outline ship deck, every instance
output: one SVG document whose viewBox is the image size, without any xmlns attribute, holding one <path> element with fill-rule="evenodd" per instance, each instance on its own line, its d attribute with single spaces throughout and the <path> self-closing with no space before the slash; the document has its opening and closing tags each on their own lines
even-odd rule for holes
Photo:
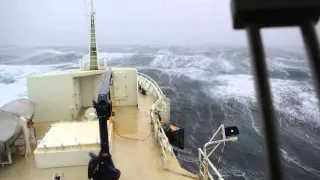
<svg viewBox="0 0 320 180">
<path fill-rule="evenodd" d="M 115 107 L 116 113 L 112 120 L 113 124 L 112 157 L 116 167 L 121 170 L 121 180 L 150 179 L 157 180 L 168 179 L 192 179 L 194 175 L 181 168 L 176 158 L 172 158 L 168 166 L 169 170 L 163 170 L 162 159 L 159 147 L 153 135 L 151 126 L 150 113 L 150 109 L 153 102 L 153 97 L 139 95 L 139 109 L 135 106 L 125 107 Z M 24 156 L 14 153 L 12 158 L 13 164 L 2 167 L 0 165 L 0 179 L 7 180 L 15 179 L 28 180 L 52 180 L 54 172 L 64 172 L 65 180 L 87 180 L 87 166 L 64 167 L 58 168 L 39 169 L 35 167 L 34 154 L 30 154 L 25 160 Z M 37 132 L 37 139 L 41 139 L 44 135 L 51 123 L 36 123 L 34 126 Z"/>
</svg>

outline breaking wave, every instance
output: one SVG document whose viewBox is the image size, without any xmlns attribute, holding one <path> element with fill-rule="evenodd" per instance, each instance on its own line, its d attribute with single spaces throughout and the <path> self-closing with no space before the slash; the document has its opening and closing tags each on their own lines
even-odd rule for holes
<svg viewBox="0 0 320 180">
<path fill-rule="evenodd" d="M 237 125 L 240 130 L 239 142 L 227 144 L 222 154 L 219 148 L 212 159 L 216 164 L 218 157 L 222 157 L 218 167 L 226 179 L 265 179 L 264 171 L 261 129 L 254 86 L 254 82 L 251 72 L 250 56 L 245 48 L 224 48 L 208 47 L 204 48 L 170 47 L 137 47 L 101 47 L 99 56 L 107 61 L 109 66 L 136 67 L 142 72 L 152 77 L 162 88 L 164 92 L 171 100 L 171 121 L 186 128 L 185 149 L 179 152 L 178 158 L 184 168 L 193 172 L 197 172 L 197 152 L 196 148 L 203 147 L 204 143 L 209 140 L 214 130 L 222 123 L 229 125 Z M 315 94 L 305 55 L 299 50 L 290 50 L 268 49 L 266 52 L 274 103 L 278 120 L 280 134 L 281 150 L 284 159 L 286 178 L 291 179 L 320 179 L 320 127 L 318 101 Z M 23 48 L 16 46 L 1 46 L 0 51 L 0 105 L 16 98 L 27 97 L 26 76 L 56 70 L 77 68 L 79 59 L 88 59 L 87 48 L 66 48 L 62 47 L 56 48 L 49 47 L 41 48 Z"/>
</svg>

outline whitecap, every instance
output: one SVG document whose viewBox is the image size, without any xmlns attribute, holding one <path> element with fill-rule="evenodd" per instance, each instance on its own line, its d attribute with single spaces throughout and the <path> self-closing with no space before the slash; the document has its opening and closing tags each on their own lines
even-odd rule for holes
<svg viewBox="0 0 320 180">
<path fill-rule="evenodd" d="M 42 73 L 54 70 L 61 66 L 63 67 L 67 65 L 70 65 L 70 63 L 64 63 L 66 64 L 46 65 L 22 65 L 24 66 L 18 65 L 20 66 L 14 65 L 0 65 L 0 75 L 4 77 L 9 77 L 15 80 L 15 83 L 7 84 L 1 84 L 0 82 L 0 106 L 8 102 L 17 98 L 27 98 L 27 84 L 26 77 L 27 77 L 31 75 Z"/>
<path fill-rule="evenodd" d="M 296 157 L 292 157 L 288 155 L 288 154 L 284 149 L 280 149 L 284 158 L 288 163 L 292 163 L 299 167 L 300 168 L 310 173 L 317 175 L 319 178 L 320 176 L 320 171 L 317 170 L 312 168 L 313 167 L 310 167 L 302 165 L 302 164 Z"/>
</svg>

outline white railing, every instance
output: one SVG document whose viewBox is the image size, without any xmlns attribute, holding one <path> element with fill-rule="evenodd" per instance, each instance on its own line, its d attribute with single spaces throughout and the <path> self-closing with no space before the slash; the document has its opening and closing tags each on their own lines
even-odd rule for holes
<svg viewBox="0 0 320 180">
<path fill-rule="evenodd" d="M 161 121 L 162 125 L 163 123 L 167 123 L 170 119 L 170 99 L 166 98 L 158 84 L 150 77 L 144 74 L 140 73 L 138 73 L 138 82 L 139 86 L 143 89 L 149 94 L 153 96 L 155 100 L 155 102 L 152 106 L 152 111 L 155 112 L 160 112 L 162 117 Z"/>
<path fill-rule="evenodd" d="M 139 85 L 140 85 L 142 86 L 146 84 L 140 84 L 141 83 L 147 83 L 153 86 L 154 88 L 154 92 L 158 93 L 157 94 L 157 98 L 165 97 L 161 89 L 157 83 L 150 77 L 144 74 L 138 72 L 138 81 Z M 141 81 L 141 80 L 145 80 L 142 82 Z"/>
<path fill-rule="evenodd" d="M 209 180 L 207 179 L 213 180 L 215 180 L 214 179 L 211 173 L 210 174 L 210 170 L 212 170 L 218 178 L 218 180 L 223 180 L 222 176 L 215 166 L 212 163 L 200 148 L 198 148 L 199 162 L 198 166 L 199 171 L 198 173 L 200 177 L 200 179 L 204 179 Z"/>
<path fill-rule="evenodd" d="M 158 85 L 153 79 L 146 75 L 138 72 L 138 83 L 140 87 L 144 89 L 147 93 L 151 93 L 151 95 L 155 97 L 155 102 L 152 106 L 150 113 L 151 119 L 153 126 L 153 130 L 158 143 L 160 145 L 163 158 L 164 168 L 167 169 L 168 167 L 168 163 L 172 156 L 174 156 L 173 149 L 168 139 L 165 134 L 163 127 L 164 123 L 169 123 L 170 117 L 170 99 L 166 98 L 161 89 Z M 199 148 L 198 151 L 199 158 L 198 161 L 199 165 L 198 176 L 201 179 L 208 180 L 212 180 L 216 179 L 220 180 L 224 180 L 222 176 L 218 170 L 209 159 L 210 155 L 218 148 L 221 143 L 232 142 L 237 140 L 237 136 L 233 136 L 228 139 L 225 134 L 225 127 L 223 123 L 214 134 L 210 140 L 204 145 L 203 150 Z M 215 138 L 220 130 L 222 134 L 222 140 L 215 140 Z M 164 113 L 164 117 L 167 119 L 161 118 L 161 123 L 158 117 L 157 113 L 162 113 L 160 112 Z M 206 153 L 209 146 L 214 146 L 210 153 Z"/>
<path fill-rule="evenodd" d="M 89 70 L 90 66 L 90 61 L 87 59 L 80 59 L 79 62 L 79 68 L 81 71 L 84 70 Z M 102 58 L 104 59 L 98 60 L 98 68 L 99 70 L 103 70 L 107 69 L 107 63 L 105 58 Z"/>
<path fill-rule="evenodd" d="M 148 93 L 155 97 L 155 101 L 152 107 L 150 112 L 151 120 L 153 127 L 154 134 L 160 147 L 163 158 L 163 164 L 165 169 L 169 168 L 168 167 L 168 163 L 173 155 L 174 155 L 172 146 L 171 146 L 162 126 L 163 122 L 168 122 L 170 118 L 170 104 L 169 106 L 170 100 L 166 98 L 158 84 L 151 78 L 148 76 L 144 74 L 140 73 L 138 73 L 138 84 Z M 161 123 L 156 113 L 160 113 L 164 114 L 161 119 Z"/>
<path fill-rule="evenodd" d="M 174 154 L 173 151 L 173 149 L 165 133 L 159 120 L 154 113 L 151 112 L 151 122 L 152 120 L 154 134 L 157 141 L 160 146 L 162 157 L 163 155 L 163 165 L 166 170 L 168 167 L 168 163 Z"/>
<path fill-rule="evenodd" d="M 222 124 L 214 134 L 210 140 L 204 145 L 204 146 L 202 151 L 199 147 L 198 152 L 198 157 L 199 155 L 198 164 L 198 174 L 200 178 L 200 179 L 209 180 L 207 179 L 214 180 L 214 178 L 211 173 L 212 172 L 213 172 L 215 177 L 217 177 L 218 180 L 223 180 L 223 178 L 219 171 L 218 170 L 209 159 L 210 155 L 218 148 L 221 143 L 225 144 L 227 142 L 232 142 L 237 141 L 237 137 L 235 136 L 228 138 L 226 138 L 224 124 Z M 220 130 L 221 130 L 222 135 L 222 139 L 220 140 L 214 140 Z M 209 146 L 214 146 L 210 153 L 207 153 L 207 150 Z"/>
</svg>

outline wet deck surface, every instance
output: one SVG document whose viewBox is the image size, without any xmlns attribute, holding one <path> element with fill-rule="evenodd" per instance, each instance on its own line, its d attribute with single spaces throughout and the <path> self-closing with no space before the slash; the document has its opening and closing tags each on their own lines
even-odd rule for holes
<svg viewBox="0 0 320 180">
<path fill-rule="evenodd" d="M 25 159 L 24 156 L 20 155 L 17 152 L 12 155 L 13 164 L 2 167 L 0 165 L 0 179 L 3 180 L 52 180 L 55 172 L 64 172 L 66 180 L 75 180 L 77 179 L 82 180 L 87 180 L 87 166 L 69 167 L 54 168 L 46 169 L 39 169 L 35 167 L 34 155 L 32 154 Z M 38 123 L 33 125 L 36 129 L 37 137 L 38 140 L 42 138 L 45 134 L 48 128 L 51 123 Z M 35 148 L 33 146 L 33 151 Z"/>
<path fill-rule="evenodd" d="M 163 170 L 162 159 L 160 152 L 160 148 L 155 139 L 151 127 L 150 110 L 153 103 L 153 98 L 149 96 L 139 96 L 139 109 L 135 107 L 116 107 L 117 115 L 114 119 L 113 152 L 113 159 L 116 167 L 121 169 L 121 179 L 125 180 L 138 179 L 162 180 L 193 179 L 173 172 L 175 172 L 190 175 L 190 173 L 181 168 L 176 159 L 172 158 L 169 168 L 172 172 L 170 172 Z M 135 138 L 133 139 L 127 139 L 129 138 Z"/>
<path fill-rule="evenodd" d="M 143 179 L 151 180 L 185 179 L 193 179 L 189 177 L 183 176 L 179 173 L 190 175 L 193 175 L 180 167 L 176 159 L 172 158 L 168 168 L 174 172 L 170 172 L 163 170 L 161 154 L 160 153 L 160 149 L 157 143 L 151 130 L 150 109 L 153 102 L 153 98 L 148 96 L 139 96 L 139 110 L 136 106 L 126 107 L 115 107 L 116 115 L 113 119 L 114 130 L 113 135 L 112 157 L 116 166 L 121 172 L 120 180 L 141 180 Z M 64 172 L 65 180 L 87 180 L 87 166 L 67 167 L 44 169 L 36 169 L 33 154 L 29 155 L 26 160 L 22 155 L 15 153 L 12 158 L 13 160 L 13 164 L 2 167 L 0 165 L 0 180 L 52 180 L 54 172 Z M 34 125 L 37 131 L 37 139 L 41 139 L 47 130 L 50 123 L 38 123 Z M 130 138 L 141 139 L 139 140 L 126 139 Z"/>
</svg>

